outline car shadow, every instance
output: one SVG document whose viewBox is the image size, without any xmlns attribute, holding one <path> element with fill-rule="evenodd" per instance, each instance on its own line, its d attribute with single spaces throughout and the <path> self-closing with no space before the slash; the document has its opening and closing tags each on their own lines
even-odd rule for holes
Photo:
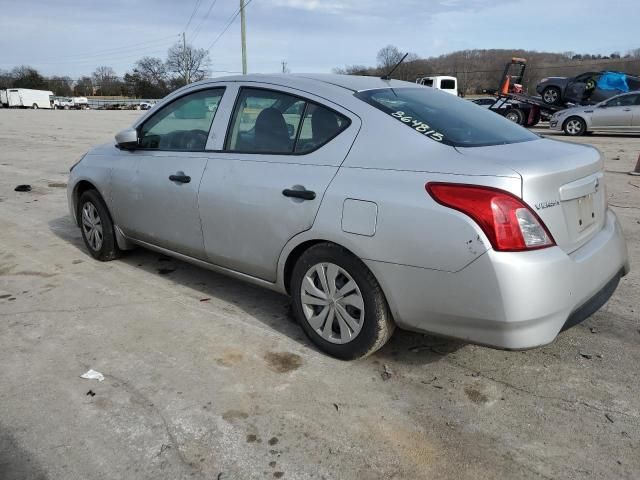
<svg viewBox="0 0 640 480">
<path fill-rule="evenodd" d="M 125 253 L 118 261 L 122 262 L 151 274 L 166 277 L 176 284 L 190 288 L 193 292 L 194 301 L 203 303 L 215 300 L 225 302 L 258 320 L 262 323 L 306 347 L 318 350 L 308 339 L 294 317 L 291 308 L 289 297 L 273 291 L 214 272 L 168 256 L 140 247 Z M 371 357 L 375 360 L 419 364 L 429 363 L 463 347 L 464 343 L 438 337 L 396 329 L 394 335 L 386 345 Z M 50 221 L 49 228 L 56 236 L 77 248 L 79 253 L 93 261 L 86 249 L 80 231 L 67 215 Z"/>
</svg>

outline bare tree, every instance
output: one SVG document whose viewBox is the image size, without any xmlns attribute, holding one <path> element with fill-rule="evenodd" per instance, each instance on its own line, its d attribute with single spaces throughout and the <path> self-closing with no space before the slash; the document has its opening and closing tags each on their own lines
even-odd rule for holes
<svg viewBox="0 0 640 480">
<path fill-rule="evenodd" d="M 92 75 L 95 86 L 98 88 L 101 95 L 106 95 L 110 96 L 119 94 L 121 85 L 115 72 L 112 67 L 106 66 L 101 66 L 96 69 Z"/>
<path fill-rule="evenodd" d="M 74 94 L 78 96 L 86 96 L 93 95 L 93 82 L 91 78 L 87 76 L 82 76 L 76 83 L 74 87 Z"/>
<path fill-rule="evenodd" d="M 401 59 L 403 55 L 396 46 L 391 45 L 387 45 L 380 50 L 377 54 L 377 58 L 378 66 L 381 70 L 387 71 L 394 67 Z"/>
<path fill-rule="evenodd" d="M 50 90 L 52 90 L 56 95 L 63 96 L 70 96 L 72 93 L 73 80 L 67 76 L 51 76 L 47 82 Z"/>
<path fill-rule="evenodd" d="M 167 71 L 177 76 L 186 84 L 201 80 L 207 75 L 210 62 L 208 51 L 204 49 L 197 49 L 190 45 L 184 45 L 181 43 L 177 43 L 169 49 L 166 64 Z"/>
<path fill-rule="evenodd" d="M 31 67 L 23 65 L 22 66 L 16 67 L 12 70 L 11 75 L 13 79 L 12 86 L 18 88 L 42 89 L 47 88 L 47 83 L 45 78 L 35 69 Z"/>
<path fill-rule="evenodd" d="M 140 75 L 141 78 L 150 83 L 158 85 L 166 83 L 168 77 L 167 66 L 160 58 L 147 56 L 142 58 L 135 63 L 134 72 Z"/>
</svg>

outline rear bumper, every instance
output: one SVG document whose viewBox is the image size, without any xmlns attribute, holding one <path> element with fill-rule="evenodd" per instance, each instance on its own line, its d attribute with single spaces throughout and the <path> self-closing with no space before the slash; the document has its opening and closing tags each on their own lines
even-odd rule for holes
<svg viewBox="0 0 640 480">
<path fill-rule="evenodd" d="M 620 226 L 613 212 L 608 211 L 605 227 L 583 247 L 568 255 L 558 247 L 528 252 L 498 252 L 490 250 L 459 272 L 452 273 L 370 261 L 366 262 L 382 285 L 397 323 L 402 328 L 452 337 L 475 343 L 506 349 L 527 349 L 550 343 L 561 330 L 582 321 L 600 308 L 613 293 L 619 281 L 629 270 L 626 246 Z"/>
</svg>

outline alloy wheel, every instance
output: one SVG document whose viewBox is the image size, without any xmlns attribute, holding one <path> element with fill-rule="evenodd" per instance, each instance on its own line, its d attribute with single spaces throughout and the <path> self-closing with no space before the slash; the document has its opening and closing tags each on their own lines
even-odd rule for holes
<svg viewBox="0 0 640 480">
<path fill-rule="evenodd" d="M 581 121 L 574 119 L 567 121 L 566 127 L 566 131 L 571 135 L 575 135 L 579 134 L 582 129 Z"/>
<path fill-rule="evenodd" d="M 545 103 L 552 104 L 556 102 L 558 98 L 558 94 L 557 90 L 553 89 L 547 89 L 544 93 L 544 99 Z"/>
<path fill-rule="evenodd" d="M 102 223 L 98 211 L 92 202 L 87 202 L 83 205 L 82 212 L 82 226 L 87 242 L 93 250 L 97 252 L 102 248 L 103 240 L 103 232 Z"/>
<path fill-rule="evenodd" d="M 300 292 L 302 308 L 306 320 L 313 329 L 326 341 L 337 344 L 344 344 L 353 340 L 360 332 L 363 325 L 365 312 L 363 296 L 358 285 L 348 272 L 337 265 L 332 263 L 320 263 L 311 267 L 304 276 Z"/>
</svg>

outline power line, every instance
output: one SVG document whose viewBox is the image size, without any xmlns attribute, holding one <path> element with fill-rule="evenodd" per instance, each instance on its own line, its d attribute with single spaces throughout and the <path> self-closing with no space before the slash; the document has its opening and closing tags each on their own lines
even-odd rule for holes
<svg viewBox="0 0 640 480">
<path fill-rule="evenodd" d="M 209 47 L 205 50 L 210 51 L 211 49 L 220 39 L 229 28 L 237 17 L 241 14 L 241 8 L 238 8 L 229 20 L 224 28 L 211 44 L 210 43 Z M 245 9 L 251 4 L 253 0 L 248 0 L 244 5 Z"/>
<path fill-rule="evenodd" d="M 197 37 L 199 34 L 206 20 L 217 2 L 217 0 L 213 0 L 210 6 L 205 15 L 200 22 L 196 28 L 192 31 L 192 35 L 191 42 L 194 42 Z"/>
<path fill-rule="evenodd" d="M 194 17 L 194 16 L 198 9 L 202 0 L 196 0 L 196 2 L 193 10 L 186 25 L 183 30 L 183 32 L 186 32 Z"/>
</svg>

